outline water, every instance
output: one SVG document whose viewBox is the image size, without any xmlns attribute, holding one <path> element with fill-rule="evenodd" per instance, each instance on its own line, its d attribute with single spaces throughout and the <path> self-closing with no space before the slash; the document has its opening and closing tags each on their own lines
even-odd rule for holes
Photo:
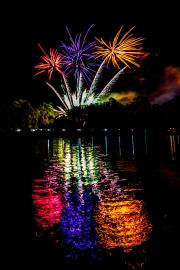
<svg viewBox="0 0 180 270">
<path fill-rule="evenodd" d="M 162 134 L 158 134 L 148 130 L 139 130 L 130 129 L 111 134 L 107 132 L 96 135 L 67 137 L 49 137 L 45 138 L 33 137 L 24 138 L 20 137 L 11 137 L 7 143 L 11 146 L 9 151 L 5 148 L 7 154 L 11 151 L 14 167 L 19 166 L 16 170 L 20 183 L 21 188 L 19 192 L 20 196 L 16 212 L 21 216 L 17 226 L 23 237 L 26 245 L 31 246 L 30 251 L 26 250 L 33 266 L 42 269 L 48 265 L 56 268 L 59 264 L 62 269 L 99 269 L 117 267 L 124 269 L 152 269 L 157 267 L 167 266 L 171 267 L 177 263 L 178 258 L 176 244 L 179 230 L 178 215 L 179 198 L 177 193 L 180 191 L 179 178 L 179 135 L 177 131 L 172 129 Z M 25 216 L 30 227 L 26 227 L 24 222 Z M 23 192 L 28 199 L 27 203 L 23 198 Z M 13 184 L 17 190 L 19 184 Z M 23 204 L 27 206 L 23 210 Z"/>
</svg>

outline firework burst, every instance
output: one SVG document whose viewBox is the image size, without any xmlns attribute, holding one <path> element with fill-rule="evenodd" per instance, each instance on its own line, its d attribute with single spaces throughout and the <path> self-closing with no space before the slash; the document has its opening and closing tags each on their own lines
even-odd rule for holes
<svg viewBox="0 0 180 270">
<path fill-rule="evenodd" d="M 81 75 L 83 79 L 87 84 L 88 86 L 92 79 L 93 75 L 95 72 L 95 68 L 98 64 L 95 60 L 95 56 L 93 52 L 96 44 L 96 41 L 88 42 L 87 40 L 87 36 L 89 32 L 93 25 L 91 25 L 87 31 L 84 36 L 82 34 L 78 34 L 73 38 L 68 28 L 66 27 L 69 37 L 70 43 L 68 44 L 63 43 L 65 42 L 61 42 L 61 46 L 60 46 L 63 57 L 62 61 L 63 63 L 63 67 L 65 68 L 65 72 L 67 75 L 71 73 L 73 73 L 75 77 L 76 80 L 79 81 Z"/>
<path fill-rule="evenodd" d="M 41 55 L 42 62 L 35 66 L 34 68 L 39 70 L 35 75 L 35 76 L 40 74 L 44 72 L 47 72 L 49 76 L 48 75 L 49 80 L 51 80 L 52 74 L 54 70 L 58 71 L 61 74 L 63 74 L 62 67 L 62 58 L 61 54 L 55 49 L 51 48 L 50 47 L 49 56 L 38 42 L 38 47 L 40 48 L 43 53 L 42 57 Z"/>
<path fill-rule="evenodd" d="M 118 69 L 117 73 L 104 88 L 99 95 L 99 97 L 100 97 L 105 94 L 110 90 L 112 86 L 118 79 L 120 75 L 124 72 L 125 68 L 129 67 L 130 69 L 130 64 L 134 65 L 138 67 L 140 66 L 138 62 L 144 53 L 142 51 L 142 47 L 141 49 L 142 42 L 144 39 L 140 37 L 138 38 L 133 36 L 131 32 L 132 31 L 134 27 L 133 27 L 123 35 L 120 37 L 123 27 L 124 26 L 122 26 L 115 36 L 112 42 L 106 43 L 101 37 L 100 39 L 96 38 L 97 42 L 98 40 L 99 45 L 95 46 L 95 53 L 97 58 L 102 58 L 103 60 L 97 71 L 90 88 L 90 95 L 97 87 L 97 85 L 101 76 L 102 71 L 105 65 L 106 64 L 110 65 L 108 64 L 112 63 L 114 67 Z M 119 63 L 123 63 L 125 65 L 121 70 L 120 68 Z"/>
<path fill-rule="evenodd" d="M 140 67 L 137 61 L 139 58 L 143 53 L 141 49 L 142 42 L 144 39 L 140 37 L 134 37 L 131 33 L 134 27 L 133 27 L 121 37 L 120 36 L 122 32 L 123 27 L 122 26 L 115 36 L 112 42 L 106 43 L 101 37 L 100 39 L 96 38 L 99 44 L 94 48 L 96 49 L 95 54 L 96 54 L 98 58 L 102 58 L 108 65 L 111 61 L 114 67 L 120 69 L 119 63 L 123 63 L 126 66 L 130 68 L 130 64 Z"/>
</svg>

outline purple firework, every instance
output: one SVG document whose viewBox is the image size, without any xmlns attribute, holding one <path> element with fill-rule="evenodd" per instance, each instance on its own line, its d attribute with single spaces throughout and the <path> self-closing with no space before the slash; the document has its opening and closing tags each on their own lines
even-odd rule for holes
<svg viewBox="0 0 180 270">
<path fill-rule="evenodd" d="M 73 40 L 73 38 L 68 28 L 66 27 L 69 36 L 70 42 L 68 45 L 63 42 L 61 42 L 61 53 L 63 56 L 62 62 L 65 69 L 65 73 L 67 74 L 74 73 L 75 78 L 79 81 L 81 75 L 82 77 L 86 82 L 88 84 L 91 82 L 93 75 L 95 71 L 95 67 L 99 66 L 98 62 L 94 62 L 95 58 L 93 51 L 96 44 L 96 41 L 88 42 L 86 38 L 89 32 L 93 25 L 91 25 L 87 31 L 84 36 L 84 38 L 82 34 L 77 34 Z"/>
</svg>

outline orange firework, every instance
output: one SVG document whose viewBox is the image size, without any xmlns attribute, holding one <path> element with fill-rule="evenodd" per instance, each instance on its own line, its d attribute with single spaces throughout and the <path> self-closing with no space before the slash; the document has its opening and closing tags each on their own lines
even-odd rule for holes
<svg viewBox="0 0 180 270">
<path fill-rule="evenodd" d="M 140 66 L 137 62 L 137 61 L 140 57 L 140 56 L 144 54 L 141 49 L 142 42 L 144 39 L 140 37 L 134 37 L 131 33 L 131 32 L 134 27 L 133 27 L 120 38 L 120 36 L 123 27 L 122 26 L 115 36 L 112 42 L 106 43 L 101 37 L 100 39 L 96 38 L 100 45 L 96 46 L 96 51 L 97 57 L 101 57 L 108 65 L 111 61 L 115 68 L 120 68 L 119 65 L 120 61 L 121 62 L 125 64 L 125 66 L 130 67 L 129 63 L 139 67 Z"/>
<path fill-rule="evenodd" d="M 40 48 L 44 55 L 41 56 L 41 59 L 44 60 L 33 68 L 40 70 L 35 74 L 35 76 L 42 73 L 47 71 L 47 72 L 49 76 L 49 80 L 51 80 L 52 74 L 54 70 L 58 71 L 61 74 L 63 74 L 62 67 L 62 57 L 60 53 L 56 50 L 52 48 L 50 48 L 49 55 L 45 52 L 41 45 L 38 43 L 39 48 Z"/>
</svg>

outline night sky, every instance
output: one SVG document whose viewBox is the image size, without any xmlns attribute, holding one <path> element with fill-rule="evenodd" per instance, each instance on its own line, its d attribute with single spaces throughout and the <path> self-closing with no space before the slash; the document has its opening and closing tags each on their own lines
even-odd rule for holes
<svg viewBox="0 0 180 270">
<path fill-rule="evenodd" d="M 9 12 L 10 25 L 6 29 L 7 42 L 5 44 L 11 54 L 11 61 L 13 61 L 13 68 L 7 71 L 7 75 L 5 96 L 9 96 L 17 97 L 21 96 L 33 99 L 43 95 L 43 79 L 39 77 L 32 78 L 33 72 L 33 65 L 38 63 L 40 52 L 37 47 L 37 43 L 40 42 L 47 51 L 51 47 L 56 47 L 61 40 L 67 40 L 67 35 L 65 27 L 67 25 L 73 34 L 86 31 L 91 24 L 95 25 L 90 34 L 91 38 L 98 37 L 102 37 L 106 40 L 111 40 L 123 24 L 126 30 L 135 25 L 135 35 L 145 37 L 145 50 L 151 52 L 151 55 L 145 64 L 144 70 L 147 75 L 148 81 L 154 88 L 158 81 L 162 75 L 164 67 L 171 65 L 175 65 L 180 66 L 179 48 L 180 48 L 179 28 L 180 24 L 178 14 L 179 9 L 174 1 L 160 3 L 159 1 L 145 1 L 141 3 L 138 1 L 96 1 L 43 1 L 42 2 L 32 1 L 28 4 L 24 4 L 24 7 L 15 5 Z"/>
<path fill-rule="evenodd" d="M 176 63 L 180 61 L 177 58 L 179 54 L 178 52 L 180 45 L 179 36 L 179 29 L 180 25 L 178 13 L 179 7 L 172 1 L 166 1 L 162 4 L 158 1 L 144 1 L 143 4 L 138 1 L 126 1 L 125 3 L 122 1 L 108 1 L 106 4 L 105 1 L 91 1 L 80 1 L 73 1 L 73 5 L 69 0 L 66 4 L 59 0 L 59 5 L 51 4 L 50 3 L 39 6 L 33 8 L 31 22 L 32 41 L 33 47 L 37 42 L 41 42 L 48 46 L 54 46 L 58 44 L 58 41 L 63 40 L 67 37 L 65 26 L 68 25 L 72 32 L 75 33 L 85 31 L 91 23 L 95 25 L 92 35 L 97 36 L 102 36 L 109 39 L 118 31 L 121 25 L 123 25 L 127 28 L 136 25 L 136 30 L 138 35 L 143 35 L 146 39 L 146 45 L 152 50 L 158 52 L 163 60 L 163 64 Z"/>
</svg>

